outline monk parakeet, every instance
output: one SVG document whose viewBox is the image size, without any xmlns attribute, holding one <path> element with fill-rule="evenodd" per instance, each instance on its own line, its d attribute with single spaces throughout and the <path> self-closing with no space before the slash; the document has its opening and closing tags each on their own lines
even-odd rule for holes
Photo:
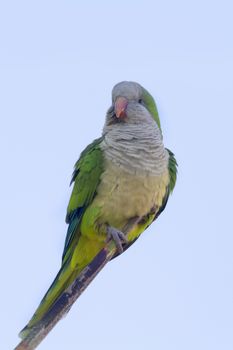
<svg viewBox="0 0 233 350">
<path fill-rule="evenodd" d="M 105 245 L 108 239 L 113 239 L 117 248 L 115 256 L 126 250 L 139 236 L 159 215 L 165 208 L 169 196 L 173 190 L 176 182 L 177 164 L 173 153 L 164 147 L 159 117 L 154 99 L 147 90 L 137 83 L 124 81 L 119 83 L 113 88 L 111 105 L 107 112 L 105 123 L 101 137 L 93 141 L 81 154 L 79 159 L 76 163 L 72 178 L 73 188 L 67 211 L 66 221 L 68 225 L 68 229 L 62 259 L 61 268 L 51 286 L 45 295 L 32 318 L 20 334 L 22 338 L 26 337 L 37 323 L 48 313 L 51 307 L 68 286 L 73 282 L 84 268 L 89 264 Z M 124 234 L 124 229 L 133 218 L 137 223 L 127 235 L 127 240 Z"/>
</svg>

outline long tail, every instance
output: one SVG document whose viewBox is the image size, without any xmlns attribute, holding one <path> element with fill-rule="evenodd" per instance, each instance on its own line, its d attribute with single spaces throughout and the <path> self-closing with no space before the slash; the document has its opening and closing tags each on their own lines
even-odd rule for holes
<svg viewBox="0 0 233 350">
<path fill-rule="evenodd" d="M 71 267 L 70 259 L 68 259 L 62 266 L 50 287 L 46 293 L 38 307 L 33 316 L 27 325 L 23 328 L 19 334 L 19 338 L 23 339 L 29 334 L 31 330 L 44 316 L 49 310 L 53 304 L 65 289 L 71 284 L 81 271 L 78 269 L 74 269 L 74 267 Z"/>
</svg>

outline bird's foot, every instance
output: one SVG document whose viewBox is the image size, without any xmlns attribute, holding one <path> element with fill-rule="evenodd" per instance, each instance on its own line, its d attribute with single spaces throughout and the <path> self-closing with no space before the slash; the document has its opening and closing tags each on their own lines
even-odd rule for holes
<svg viewBox="0 0 233 350">
<path fill-rule="evenodd" d="M 124 251 L 123 246 L 123 244 L 128 242 L 126 237 L 125 237 L 124 233 L 117 229 L 113 227 L 109 226 L 107 228 L 107 237 L 110 241 L 111 238 L 115 242 L 118 253 L 120 254 Z"/>
</svg>

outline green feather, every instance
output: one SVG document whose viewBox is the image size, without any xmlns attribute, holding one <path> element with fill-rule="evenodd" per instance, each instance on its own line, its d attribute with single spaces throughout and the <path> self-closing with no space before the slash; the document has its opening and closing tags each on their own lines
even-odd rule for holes
<svg viewBox="0 0 233 350">
<path fill-rule="evenodd" d="M 170 180 L 166 190 L 165 196 L 164 196 L 162 204 L 155 216 L 154 219 L 155 221 L 161 213 L 162 213 L 166 206 L 168 201 L 168 199 L 174 188 L 176 183 L 177 172 L 177 168 L 178 164 L 177 163 L 174 155 L 170 150 L 166 148 L 169 154 L 168 168 Z"/>
<path fill-rule="evenodd" d="M 175 186 L 177 177 L 177 169 L 178 165 L 174 155 L 168 148 L 167 150 L 169 154 L 169 161 L 168 165 L 170 178 L 170 181 L 169 188 L 171 194 Z"/>
<path fill-rule="evenodd" d="M 67 211 L 66 221 L 69 225 L 67 232 L 63 254 L 63 260 L 67 258 L 68 255 L 70 255 L 70 249 L 71 245 L 73 246 L 72 242 L 75 235 L 75 242 L 77 243 L 78 239 L 77 228 L 80 222 L 84 212 L 86 208 L 92 201 L 96 193 L 96 190 L 99 183 L 101 174 L 103 171 L 103 155 L 102 151 L 99 146 L 99 145 L 103 139 L 102 137 L 95 140 L 89 145 L 86 148 L 81 154 L 79 159 L 75 165 L 75 169 L 72 178 L 71 183 L 74 182 L 74 186 L 68 206 Z M 69 254 L 66 253 L 69 251 Z"/>
<path fill-rule="evenodd" d="M 102 152 L 99 146 L 103 138 L 99 138 L 87 147 L 81 154 L 79 159 L 75 165 L 75 169 L 73 174 L 72 181 L 74 185 L 70 201 L 68 207 L 66 220 L 69 224 L 64 248 L 62 264 L 61 268 L 52 284 L 42 300 L 34 315 L 25 328 L 21 331 L 20 336 L 21 338 L 25 338 L 30 331 L 36 324 L 46 313 L 54 302 L 65 289 L 76 277 L 78 273 L 77 269 L 72 268 L 71 263 L 73 249 L 76 247 L 80 236 L 79 225 L 84 212 L 87 207 L 92 201 L 95 195 L 97 187 L 100 181 L 100 176 L 103 170 L 103 157 Z"/>
<path fill-rule="evenodd" d="M 161 130 L 161 126 L 158 112 L 156 104 L 153 97 L 152 96 L 145 88 L 141 88 L 143 89 L 143 102 L 145 103 L 146 107 L 153 117 L 157 124 L 160 130 Z"/>
</svg>

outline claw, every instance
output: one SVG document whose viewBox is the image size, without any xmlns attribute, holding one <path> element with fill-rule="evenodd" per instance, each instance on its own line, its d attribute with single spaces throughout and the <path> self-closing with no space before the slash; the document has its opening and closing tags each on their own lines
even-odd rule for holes
<svg viewBox="0 0 233 350">
<path fill-rule="evenodd" d="M 117 250 L 119 253 L 120 254 L 124 251 L 123 246 L 123 244 L 128 242 L 126 237 L 125 237 L 124 233 L 117 229 L 113 227 L 109 226 L 107 228 L 107 233 L 108 239 L 113 239 L 116 245 Z"/>
</svg>

